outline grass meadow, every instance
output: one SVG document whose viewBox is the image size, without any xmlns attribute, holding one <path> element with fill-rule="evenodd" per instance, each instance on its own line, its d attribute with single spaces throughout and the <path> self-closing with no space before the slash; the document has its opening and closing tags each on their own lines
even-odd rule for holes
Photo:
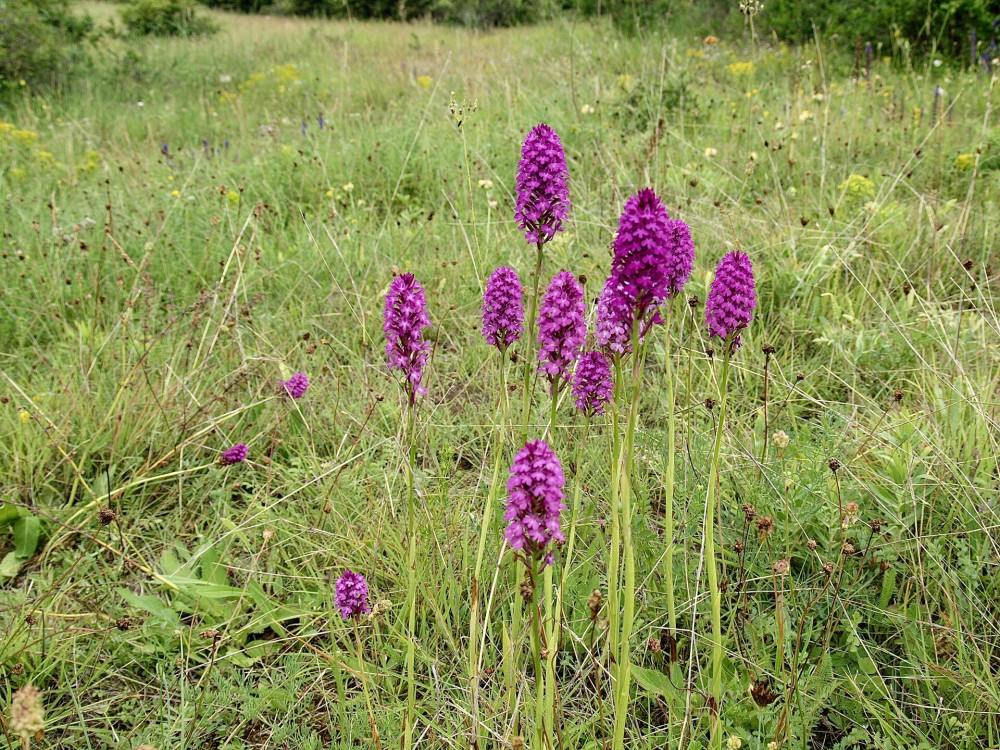
<svg viewBox="0 0 1000 750">
<path fill-rule="evenodd" d="M 490 32 L 427 26 L 216 15 L 223 29 L 215 38 L 100 42 L 94 67 L 64 91 L 16 90 L 0 107 L 2 257 L 0 261 L 0 700 L 29 683 L 43 692 L 46 748 L 399 748 L 409 714 L 413 748 L 537 748 L 533 649 L 519 592 L 521 569 L 503 538 L 504 483 L 521 432 L 504 414 L 521 411 L 524 340 L 505 364 L 480 334 L 483 285 L 494 267 L 512 266 L 530 288 L 536 254 L 514 222 L 515 173 L 525 133 L 545 121 L 563 138 L 573 206 L 564 230 L 545 247 L 539 289 L 562 268 L 581 278 L 592 322 L 622 204 L 640 188 L 654 187 L 672 216 L 688 222 L 696 249 L 695 268 L 672 317 L 670 345 L 661 327 L 648 336 L 638 400 L 627 547 L 635 566 L 634 623 L 624 649 L 612 648 L 620 616 L 605 604 L 617 540 L 611 504 L 618 410 L 584 422 L 567 391 L 553 409 L 544 382 L 536 384 L 527 435 L 546 436 L 565 468 L 567 504 L 576 508 L 575 548 L 557 550 L 553 570 L 559 615 L 549 692 L 554 748 L 704 748 L 996 748 L 1000 743 L 1000 483 L 998 263 L 1000 144 L 990 69 L 910 57 L 905 39 L 867 59 L 844 38 L 793 49 L 752 35 L 710 43 L 681 29 L 629 38 L 600 23 L 561 22 Z M 753 259 L 759 304 L 732 360 L 712 519 L 721 599 L 724 697 L 714 712 L 709 687 L 713 640 L 703 531 L 719 399 L 720 350 L 704 329 L 704 302 L 718 259 L 735 248 Z M 409 433 L 405 395 L 385 365 L 381 306 L 394 274 L 412 272 L 428 292 L 432 349 Z M 335 607 L 334 583 L 346 567 L 367 577 L 373 612 L 350 622 Z M 279 398 L 279 383 L 298 371 L 311 379 L 303 399 Z M 248 445 L 247 461 L 223 468 L 218 454 L 238 442 Z M 407 450 L 412 434 L 415 512 L 409 532 Z M 668 376 L 674 387 L 676 441 L 668 441 Z M 671 454 L 672 533 L 665 533 L 667 468 Z M 20 744 L 5 713 L 0 733 L 12 749 Z M 615 740 L 615 705 L 625 705 L 623 740 Z M 624 699 L 616 691 L 624 668 L 632 677 Z M 408 597 L 409 560 L 414 559 L 416 591 Z M 83 6 L 106 19 L 114 6 Z"/>
</svg>

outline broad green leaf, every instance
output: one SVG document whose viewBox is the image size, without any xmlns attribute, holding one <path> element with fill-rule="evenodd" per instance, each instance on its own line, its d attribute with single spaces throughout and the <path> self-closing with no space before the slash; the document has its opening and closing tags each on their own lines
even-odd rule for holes
<svg viewBox="0 0 1000 750">
<path fill-rule="evenodd" d="M 0 504 L 0 526 L 7 524 L 17 519 L 20 514 L 20 509 L 17 507 L 8 503 Z"/>
<path fill-rule="evenodd" d="M 28 559 L 36 552 L 38 545 L 41 529 L 41 522 L 38 517 L 31 515 L 19 517 L 13 526 L 13 533 L 15 545 L 15 554 L 22 559 Z"/>
<path fill-rule="evenodd" d="M 0 576 L 9 578 L 15 576 L 18 572 L 23 564 L 23 560 L 17 556 L 16 552 L 10 551 L 0 562 Z"/>
<path fill-rule="evenodd" d="M 659 671 L 643 668 L 632 663 L 631 668 L 633 676 L 638 684 L 648 692 L 666 697 L 672 697 L 676 691 L 670 683 L 668 677 Z"/>
</svg>

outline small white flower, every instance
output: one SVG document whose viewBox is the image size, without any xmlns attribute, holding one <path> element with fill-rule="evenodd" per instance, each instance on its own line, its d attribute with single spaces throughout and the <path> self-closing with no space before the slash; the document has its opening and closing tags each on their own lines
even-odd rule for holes
<svg viewBox="0 0 1000 750">
<path fill-rule="evenodd" d="M 935 68 L 940 67 L 943 63 L 943 61 L 939 59 L 934 59 L 932 64 Z"/>
<path fill-rule="evenodd" d="M 142 101 L 138 101 L 137 104 L 137 106 L 141 108 L 145 106 L 145 103 Z"/>
<path fill-rule="evenodd" d="M 710 158 L 716 156 L 718 152 L 716 148 L 712 147 L 707 147 L 704 151 L 705 156 Z"/>
<path fill-rule="evenodd" d="M 231 75 L 225 74 L 220 74 L 219 79 L 220 83 L 227 84 L 225 83 L 230 83 L 232 79 Z"/>
<path fill-rule="evenodd" d="M 728 750 L 740 750 L 742 743 L 742 739 L 734 734 L 727 739 L 726 746 Z"/>
</svg>

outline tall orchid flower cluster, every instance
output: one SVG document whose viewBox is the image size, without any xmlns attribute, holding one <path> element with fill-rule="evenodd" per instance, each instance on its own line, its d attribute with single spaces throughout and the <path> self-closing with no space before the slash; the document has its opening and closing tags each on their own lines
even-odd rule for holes
<svg viewBox="0 0 1000 750">
<path fill-rule="evenodd" d="M 625 202 L 611 249 L 610 272 L 597 298 L 593 329 L 588 333 L 585 281 L 568 270 L 559 270 L 539 294 L 544 248 L 567 224 L 570 207 L 568 162 L 559 137 L 551 127 L 541 123 L 526 135 L 517 169 L 515 222 L 537 253 L 528 277 L 520 276 L 512 263 L 493 270 L 483 292 L 481 333 L 486 343 L 499 351 L 500 403 L 493 433 L 494 471 L 482 518 L 470 606 L 469 665 L 473 704 L 472 719 L 478 736 L 478 678 L 482 668 L 480 650 L 485 643 L 491 608 L 482 613 L 480 584 L 488 539 L 496 539 L 492 512 L 502 488 L 501 465 L 510 465 L 503 511 L 503 540 L 525 567 L 520 592 L 529 613 L 535 672 L 535 745 L 552 747 L 555 712 L 555 656 L 559 647 L 559 621 L 573 553 L 582 486 L 581 455 L 592 420 L 609 424 L 612 445 L 610 475 L 611 549 L 608 568 L 608 610 L 614 716 L 613 749 L 622 750 L 629 703 L 636 592 L 635 558 L 632 540 L 634 455 L 645 361 L 661 350 L 647 346 L 655 329 L 666 331 L 665 362 L 668 396 L 668 441 L 665 476 L 664 563 L 671 633 L 677 626 L 673 595 L 673 485 L 676 432 L 671 335 L 673 301 L 680 296 L 692 273 L 696 249 L 687 223 L 670 217 L 662 199 L 650 188 L 641 189 Z M 402 374 L 410 452 L 407 465 L 410 493 L 407 678 L 409 687 L 403 750 L 412 748 L 414 713 L 415 571 L 416 565 L 413 480 L 414 416 L 431 347 L 423 333 L 430 324 L 425 291 L 411 274 L 394 278 L 386 297 L 384 327 L 388 368 Z M 707 333 L 725 342 L 725 356 L 718 380 L 721 406 L 716 423 L 716 443 L 707 496 L 703 545 L 711 592 L 713 622 L 712 699 L 721 706 L 721 633 L 719 629 L 719 589 L 712 527 L 729 362 L 753 316 L 756 296 L 752 265 L 746 254 L 736 250 L 720 260 L 705 307 Z M 571 474 L 573 499 L 569 533 L 565 533 L 567 475 L 558 454 L 573 432 L 556 428 L 557 409 L 567 388 L 584 424 Z M 513 362 L 524 367 L 522 437 L 512 440 L 507 411 L 507 372 Z M 544 430 L 531 422 L 536 377 L 548 379 L 551 416 Z M 519 649 L 514 638 L 504 668 L 505 679 L 515 681 Z M 564 551 L 566 558 L 556 595 L 553 571 Z M 514 682 L 507 685 L 514 706 L 519 694 Z M 511 622 L 520 623 L 519 609 L 514 608 Z"/>
</svg>

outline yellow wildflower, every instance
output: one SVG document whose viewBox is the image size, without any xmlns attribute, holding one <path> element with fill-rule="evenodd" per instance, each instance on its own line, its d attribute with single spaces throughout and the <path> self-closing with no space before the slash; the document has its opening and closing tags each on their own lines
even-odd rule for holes
<svg viewBox="0 0 1000 750">
<path fill-rule="evenodd" d="M 970 169 L 975 165 L 975 155 L 970 153 L 964 153 L 955 158 L 955 167 L 962 172 Z"/>
<path fill-rule="evenodd" d="M 755 64 L 751 61 L 737 61 L 727 65 L 726 68 L 729 73 L 735 77 L 749 75 L 755 71 Z"/>
<path fill-rule="evenodd" d="M 416 78 L 417 82 L 422 88 L 426 89 L 430 89 L 433 83 L 432 77 L 427 75 L 423 75 Z"/>
<path fill-rule="evenodd" d="M 844 192 L 854 195 L 861 198 L 869 198 L 874 196 L 875 192 L 875 187 L 873 182 L 862 175 L 856 174 L 851 174 L 847 179 L 840 184 L 839 189 Z"/>
</svg>

